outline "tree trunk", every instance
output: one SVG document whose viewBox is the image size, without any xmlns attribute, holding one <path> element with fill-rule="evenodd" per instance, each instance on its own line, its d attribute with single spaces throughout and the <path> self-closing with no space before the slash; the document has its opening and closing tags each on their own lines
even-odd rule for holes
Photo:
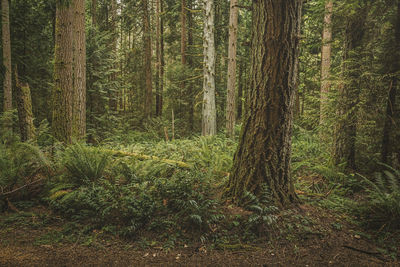
<svg viewBox="0 0 400 267">
<path fill-rule="evenodd" d="M 395 32 L 395 42 L 393 51 L 395 51 L 393 56 L 396 58 L 389 67 L 390 71 L 393 76 L 391 84 L 389 91 L 387 102 L 386 115 L 384 127 L 383 132 L 382 142 L 381 159 L 383 163 L 390 164 L 389 158 L 390 158 L 393 151 L 394 144 L 392 144 L 391 140 L 391 136 L 392 130 L 395 125 L 395 105 L 398 82 L 398 75 L 396 75 L 400 68 L 400 62 L 399 64 L 400 56 L 400 7 L 400 1 L 398 1 L 397 6 L 397 16 L 396 21 L 394 26 Z"/>
<path fill-rule="evenodd" d="M 234 138 L 235 114 L 235 101 L 236 69 L 236 62 L 237 40 L 238 18 L 238 13 L 237 0 L 231 0 L 230 3 L 229 33 L 228 54 L 228 66 L 227 89 L 227 94 L 226 117 L 226 133 L 229 138 Z"/>
<path fill-rule="evenodd" d="M 92 0 L 91 7 L 92 24 L 95 28 L 97 25 L 97 0 Z"/>
<path fill-rule="evenodd" d="M 237 115 L 237 119 L 240 120 L 242 119 L 242 114 L 243 100 L 242 102 L 243 94 L 243 82 L 242 78 L 243 74 L 243 63 L 239 63 L 238 70 L 238 94 Z"/>
<path fill-rule="evenodd" d="M 151 41 L 150 24 L 150 20 L 148 8 L 148 0 L 142 0 L 143 16 L 143 40 L 145 56 L 144 61 L 144 68 L 146 83 L 145 93 L 144 114 L 145 118 L 150 118 L 152 113 L 152 81 L 151 58 Z"/>
<path fill-rule="evenodd" d="M 214 24 L 214 0 L 203 0 L 204 22 L 203 42 L 204 66 L 204 71 L 203 90 L 204 92 L 202 110 L 202 135 L 205 136 L 211 135 L 211 136 L 216 134 L 216 115 L 215 92 L 215 61 L 216 59 L 215 52 L 214 31 L 215 33 Z"/>
<path fill-rule="evenodd" d="M 360 81 L 360 66 L 359 59 L 355 60 L 351 58 L 352 51 L 353 52 L 360 49 L 362 45 L 362 40 L 364 33 L 364 25 L 366 17 L 366 5 L 358 9 L 355 15 L 349 18 L 346 26 L 343 63 L 343 78 L 347 82 L 339 87 L 339 96 L 337 112 L 337 116 L 338 118 L 334 138 L 334 147 L 333 160 L 336 165 L 345 162 L 346 169 L 351 170 L 356 170 L 356 154 L 357 116 L 360 87 L 359 83 Z"/>
<path fill-rule="evenodd" d="M 77 0 L 73 1 L 74 5 L 74 39 L 73 37 L 74 47 L 74 102 L 73 100 L 74 106 L 73 115 L 74 119 L 73 134 L 75 138 L 80 139 L 84 138 L 86 134 L 86 45 L 85 12 L 85 1 Z"/>
<path fill-rule="evenodd" d="M 29 86 L 27 83 L 22 83 L 19 81 L 17 69 L 15 67 L 16 94 L 16 100 L 18 112 L 19 124 L 20 131 L 21 137 L 21 141 L 25 142 L 26 141 L 31 140 L 35 138 L 35 127 L 33 121 L 32 102 L 31 98 L 31 94 Z"/>
<path fill-rule="evenodd" d="M 73 41 L 73 8 L 68 2 L 61 0 L 56 0 L 56 23 L 55 56 L 55 68 L 54 72 L 55 82 L 55 86 L 53 92 L 53 103 L 52 126 L 54 137 L 60 141 L 66 143 L 71 143 L 72 139 L 73 115 Z"/>
<path fill-rule="evenodd" d="M 328 95 L 330 87 L 330 77 L 331 55 L 332 28 L 332 23 L 333 1 L 331 0 L 326 0 L 325 10 L 324 25 L 322 39 L 321 64 L 321 77 L 320 100 L 320 121 L 319 123 L 321 127 L 321 133 L 325 131 L 324 126 L 326 126 L 325 117 L 326 117 L 328 101 Z"/>
<path fill-rule="evenodd" d="M 163 104 L 163 98 L 164 78 L 164 68 L 165 64 L 164 59 L 164 21 L 163 17 L 160 17 L 160 93 L 161 94 L 157 95 L 156 104 L 159 111 L 159 116 L 163 115 L 162 114 Z M 160 2 L 160 12 L 163 13 L 164 11 L 163 0 L 159 0 Z"/>
<path fill-rule="evenodd" d="M 192 133 L 194 129 L 195 104 L 195 97 L 196 93 L 194 88 L 191 85 L 188 89 L 189 99 L 189 110 L 188 115 L 189 129 Z M 191 12 L 188 12 L 187 16 L 188 26 L 188 35 L 187 46 L 192 49 L 193 49 L 194 43 L 193 34 L 194 24 L 193 17 Z M 189 56 L 187 59 L 188 66 L 191 70 L 194 69 L 194 65 L 192 56 Z M 193 0 L 189 0 L 187 4 L 188 4 L 188 6 L 192 11 L 193 7 Z"/>
<path fill-rule="evenodd" d="M 292 124 L 293 124 L 293 110 L 298 67 L 299 41 L 302 0 L 273 0 L 269 1 L 253 1 L 252 43 L 250 83 L 247 108 L 238 147 L 234 157 L 233 167 L 229 180 L 226 195 L 239 205 L 246 191 L 259 195 L 263 190 L 263 186 L 267 185 L 277 205 L 284 206 L 297 200 L 294 190 L 293 181 L 290 174 Z"/>
<path fill-rule="evenodd" d="M 12 95 L 11 60 L 11 46 L 10 35 L 9 12 L 9 0 L 1 0 L 2 26 L 2 41 L 3 55 L 4 77 L 3 84 L 4 100 L 3 109 L 5 112 L 12 109 Z"/>
<path fill-rule="evenodd" d="M 117 0 L 111 0 L 111 11 L 110 26 L 110 30 L 112 34 L 111 44 L 112 50 L 115 56 L 115 61 L 113 68 L 114 69 L 110 76 L 110 80 L 115 82 L 117 78 L 117 74 L 115 70 L 118 69 L 117 60 L 116 61 L 117 49 L 118 30 L 117 27 Z M 115 111 L 119 110 L 118 109 L 118 91 L 114 89 L 112 89 L 108 91 L 109 97 L 109 102 L 110 110 Z"/>
<path fill-rule="evenodd" d="M 161 91 L 160 89 L 161 85 L 161 78 L 160 74 L 161 66 L 161 52 L 160 50 L 161 36 L 160 9 L 160 1 L 163 1 L 161 0 L 156 0 L 156 61 L 157 59 L 156 68 L 156 79 L 155 83 L 156 91 L 156 117 L 162 116 L 161 115 L 161 111 L 159 103 L 160 99 Z"/>
</svg>

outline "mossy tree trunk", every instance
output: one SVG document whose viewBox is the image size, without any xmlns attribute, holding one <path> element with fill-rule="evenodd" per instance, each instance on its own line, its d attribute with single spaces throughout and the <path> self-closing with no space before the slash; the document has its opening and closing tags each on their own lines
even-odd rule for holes
<svg viewBox="0 0 400 267">
<path fill-rule="evenodd" d="M 70 5 L 69 1 L 57 0 L 56 3 L 56 14 L 55 37 L 55 68 L 54 72 L 55 84 L 53 91 L 52 124 L 53 133 L 55 138 L 64 143 L 71 143 L 72 139 L 73 117 L 73 35 L 73 6 Z"/>
<path fill-rule="evenodd" d="M 349 170 L 356 170 L 356 147 L 357 125 L 357 116 L 360 88 L 360 60 L 356 59 L 363 44 L 363 38 L 365 30 L 365 22 L 367 14 L 367 5 L 365 4 L 357 9 L 355 14 L 348 18 L 345 31 L 345 38 L 343 52 L 343 78 L 347 82 L 339 87 L 339 96 L 337 106 L 337 123 L 335 127 L 334 141 L 333 158 L 335 165 L 345 163 L 345 168 Z"/>
<path fill-rule="evenodd" d="M 233 167 L 229 180 L 226 195 L 239 205 L 246 190 L 257 195 L 261 193 L 264 183 L 268 186 L 278 206 L 285 206 L 297 200 L 294 190 L 293 182 L 290 174 L 291 142 L 295 88 L 297 76 L 298 52 L 302 0 L 253 1 L 252 44 L 249 94 L 247 106 L 238 147 L 234 157 Z"/>
<path fill-rule="evenodd" d="M 151 36 L 150 19 L 148 7 L 148 0 L 142 0 L 143 18 L 143 42 L 145 55 L 144 56 L 144 67 L 145 85 L 146 83 L 145 90 L 144 115 L 145 118 L 150 118 L 152 115 L 152 77 L 151 58 L 152 54 L 151 47 Z"/>
<path fill-rule="evenodd" d="M 204 68 L 203 91 L 202 120 L 202 136 L 211 136 L 215 135 L 217 131 L 216 122 L 216 112 L 215 89 L 215 64 L 216 60 L 214 34 L 215 30 L 214 19 L 215 11 L 214 4 L 214 0 L 203 0 L 204 23 L 203 30 L 203 44 Z"/>
<path fill-rule="evenodd" d="M 15 69 L 16 93 L 16 100 L 18 112 L 19 124 L 21 139 L 23 142 L 34 139 L 36 134 L 35 131 L 35 127 L 33 121 L 32 103 L 31 96 L 30 88 L 28 84 L 19 81 L 18 72 L 16 68 Z"/>
<path fill-rule="evenodd" d="M 9 0 L 2 0 L 1 3 L 2 27 L 2 38 L 3 60 L 4 73 L 3 88 L 4 95 L 3 106 L 3 110 L 8 111 L 12 109 L 12 89 L 11 66 L 11 46 L 10 35 L 9 12 Z"/>
</svg>

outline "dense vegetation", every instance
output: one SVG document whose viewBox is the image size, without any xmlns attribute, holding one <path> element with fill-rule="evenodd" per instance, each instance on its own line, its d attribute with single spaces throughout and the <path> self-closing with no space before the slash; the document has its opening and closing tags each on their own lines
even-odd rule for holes
<svg viewBox="0 0 400 267">
<path fill-rule="evenodd" d="M 39 217 L 32 227 L 44 227 L 62 222 L 62 230 L 47 233 L 36 239 L 38 245 L 62 242 L 91 246 L 94 236 L 116 237 L 137 242 L 144 248 L 157 247 L 167 250 L 190 245 L 210 249 L 251 249 L 254 244 L 270 244 L 276 240 L 301 241 L 312 235 L 319 237 L 333 231 L 344 231 L 349 224 L 359 230 L 352 236 L 365 238 L 379 247 L 381 254 L 394 261 L 400 257 L 400 104 L 399 93 L 400 49 L 400 1 L 329 0 L 287 1 L 299 4 L 303 1 L 298 54 L 296 44 L 285 50 L 294 62 L 287 72 L 293 73 L 295 80 L 282 71 L 282 80 L 268 80 L 278 88 L 294 87 L 291 95 L 276 90 L 261 96 L 254 93 L 263 76 L 255 74 L 258 51 L 254 46 L 254 15 L 260 7 L 255 1 L 239 0 L 237 6 L 230 6 L 230 1 L 214 0 L 211 12 L 202 15 L 203 1 L 192 0 L 88 1 L 83 9 L 83 19 L 85 63 L 79 63 L 79 41 L 75 40 L 71 49 L 71 80 L 60 70 L 65 54 L 59 51 L 62 40 L 57 35 L 63 32 L 56 20 L 64 1 L 6 1 L 2 3 L 2 13 L 9 2 L 10 55 L 3 50 L 1 102 L 0 133 L 0 233 L 11 225 L 27 224 L 31 217 Z M 289 197 L 276 196 L 274 177 L 248 181 L 237 173 L 253 173 L 253 167 L 239 170 L 257 151 L 237 148 L 254 140 L 260 131 L 243 130 L 253 122 L 260 129 L 264 129 L 253 107 L 272 107 L 264 124 L 273 133 L 265 138 L 267 145 L 275 144 L 276 134 L 285 126 L 288 138 L 278 147 L 286 158 L 265 158 L 271 165 L 261 167 L 265 174 L 288 172 Z M 203 25 L 206 21 L 215 27 L 215 71 L 203 72 L 204 54 L 213 52 L 203 49 Z M 237 27 L 233 92 L 234 99 L 227 99 L 232 68 L 227 68 L 233 54 L 228 54 L 231 27 Z M 60 77 L 65 78 L 75 90 L 69 106 L 66 97 Z M 238 193 L 231 190 L 232 176 L 245 184 Z M 236 25 L 230 27 L 229 14 L 235 7 L 238 12 Z M 274 102 L 279 110 L 288 108 L 288 116 L 274 117 Z M 323 225 L 321 217 L 328 213 L 334 214 L 335 220 Z M 216 104 L 209 113 L 205 104 L 213 96 Z M 12 100 L 8 97 L 8 73 L 12 79 Z M 213 123 L 204 128 L 214 111 L 216 128 L 213 134 Z M 68 119 L 62 105 L 66 106 L 73 124 L 68 128 Z M 85 78 L 76 70 L 85 65 Z M 255 143 L 261 154 L 265 150 L 261 143 Z M 208 88 L 209 80 L 215 79 L 214 89 Z M 76 86 L 84 80 L 84 91 Z M 5 62 L 11 57 L 11 71 Z M 36 209 L 44 209 L 48 212 L 41 215 Z M 70 37 L 78 38 L 71 29 Z M 268 69 L 260 65 L 260 72 Z M 3 15 L 2 26 L 7 24 Z M 289 165 L 285 170 L 282 161 Z"/>
</svg>

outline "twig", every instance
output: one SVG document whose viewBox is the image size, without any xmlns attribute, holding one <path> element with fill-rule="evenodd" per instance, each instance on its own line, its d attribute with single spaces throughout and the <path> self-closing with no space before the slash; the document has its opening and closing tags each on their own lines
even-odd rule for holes
<svg viewBox="0 0 400 267">
<path fill-rule="evenodd" d="M 379 252 L 373 252 L 360 249 L 350 246 L 346 245 L 343 245 L 343 247 L 348 249 L 362 253 L 373 256 L 381 260 L 385 260 L 381 253 Z"/>
<path fill-rule="evenodd" d="M 24 185 L 11 191 L 0 194 L 0 197 L 4 197 L 5 196 L 10 195 L 24 188 L 37 183 L 44 180 L 44 178 L 40 178 L 40 179 L 34 181 L 30 183 Z"/>
</svg>

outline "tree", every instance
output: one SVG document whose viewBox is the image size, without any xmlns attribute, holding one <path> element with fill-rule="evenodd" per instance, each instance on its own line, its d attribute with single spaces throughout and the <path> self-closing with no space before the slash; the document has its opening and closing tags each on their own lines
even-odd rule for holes
<svg viewBox="0 0 400 267">
<path fill-rule="evenodd" d="M 365 31 L 365 23 L 367 16 L 367 5 L 363 4 L 356 9 L 354 14 L 348 17 L 345 28 L 345 33 L 343 49 L 343 62 L 342 67 L 344 83 L 339 86 L 339 96 L 337 110 L 338 119 L 335 128 L 333 160 L 336 165 L 345 162 L 347 170 L 356 170 L 356 148 L 357 126 L 357 114 L 360 91 L 360 71 L 361 67 L 360 60 L 355 60 L 355 56 L 359 54 L 363 44 L 363 38 Z"/>
<path fill-rule="evenodd" d="M 202 121 L 202 135 L 205 136 L 211 135 L 211 136 L 216 134 L 216 115 L 215 92 L 215 62 L 216 58 L 215 54 L 214 29 L 214 0 L 204 0 L 203 3 L 204 20 L 203 35 L 203 45 L 204 67 L 203 90 Z"/>
<path fill-rule="evenodd" d="M 162 102 L 163 86 L 164 82 L 163 78 L 164 74 L 164 46 L 163 39 L 164 41 L 163 34 L 163 18 L 159 15 L 164 11 L 162 10 L 163 4 L 163 0 L 156 0 L 156 55 L 157 59 L 156 72 L 156 116 L 162 116 Z"/>
<path fill-rule="evenodd" d="M 55 44 L 55 60 L 54 69 L 55 85 L 53 91 L 52 125 L 53 133 L 56 139 L 65 143 L 71 143 L 72 139 L 73 117 L 73 44 L 73 6 L 68 1 L 56 0 L 56 7 Z"/>
<path fill-rule="evenodd" d="M 12 95 L 11 60 L 11 48 L 10 35 L 9 12 L 9 0 L 1 0 L 2 26 L 2 40 L 3 56 L 4 76 L 3 85 L 4 97 L 4 101 L 3 110 L 8 111 L 12 109 Z"/>
<path fill-rule="evenodd" d="M 332 29 L 332 24 L 333 0 L 327 0 L 325 6 L 325 12 L 322 39 L 321 64 L 321 78 L 320 101 L 320 126 L 325 126 L 325 118 L 327 110 L 327 104 L 328 96 L 330 85 L 330 79 L 331 53 Z"/>
<path fill-rule="evenodd" d="M 246 114 L 244 119 L 238 147 L 234 157 L 233 166 L 227 187 L 226 196 L 232 199 L 235 203 L 239 203 L 246 191 L 259 195 L 263 190 L 264 185 L 267 185 L 277 204 L 284 206 L 297 200 L 290 172 L 291 150 L 291 138 L 293 119 L 293 109 L 298 66 L 298 53 L 302 0 L 289 0 L 285 1 L 273 0 L 271 1 L 253 1 L 252 44 L 249 94 Z"/>
<path fill-rule="evenodd" d="M 152 81 L 151 58 L 151 39 L 150 24 L 150 20 L 148 6 L 148 0 L 142 0 L 143 18 L 143 42 L 145 55 L 144 56 L 144 71 L 146 83 L 145 91 L 144 114 L 145 118 L 150 118 L 152 113 Z"/>
<path fill-rule="evenodd" d="M 234 137 L 235 115 L 235 101 L 236 69 L 236 61 L 237 39 L 238 17 L 238 13 L 237 0 L 231 0 L 230 3 L 229 33 L 228 54 L 228 66 L 227 89 L 227 94 L 226 117 L 226 128 L 227 136 L 232 138 Z"/>
<path fill-rule="evenodd" d="M 74 18 L 73 16 L 74 34 L 73 38 L 74 40 L 74 87 L 74 102 L 73 100 L 74 108 L 73 112 L 74 126 L 74 137 L 80 139 L 86 135 L 86 43 L 85 20 L 85 1 L 80 1 L 78 0 L 74 2 Z"/>
<path fill-rule="evenodd" d="M 391 75 L 391 81 L 388 95 L 387 99 L 385 125 L 384 123 L 382 142 L 381 155 L 381 159 L 383 163 L 388 163 L 393 149 L 391 141 L 391 133 L 395 125 L 395 121 L 394 114 L 395 116 L 396 93 L 399 82 L 398 79 L 398 74 L 397 74 L 400 69 L 400 51 L 399 53 L 400 45 L 400 1 L 397 1 L 397 10 L 396 19 L 393 25 L 395 35 L 393 48 L 391 49 L 392 54 L 389 58 L 391 59 L 388 65 L 389 71 Z"/>
</svg>

